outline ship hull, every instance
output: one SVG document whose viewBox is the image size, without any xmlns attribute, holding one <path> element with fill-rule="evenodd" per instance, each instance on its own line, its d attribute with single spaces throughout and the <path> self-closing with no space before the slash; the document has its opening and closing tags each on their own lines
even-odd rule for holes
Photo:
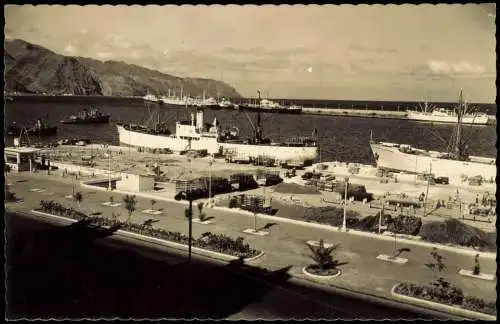
<svg viewBox="0 0 500 324">
<path fill-rule="evenodd" d="M 78 119 L 72 120 L 70 119 L 61 121 L 62 124 L 100 124 L 109 123 L 110 116 L 100 116 L 100 117 L 88 119 Z"/>
<path fill-rule="evenodd" d="M 458 124 L 458 117 L 454 116 L 437 116 L 429 114 L 425 114 L 417 112 L 412 111 L 408 111 L 407 118 L 410 120 L 441 123 L 451 123 Z M 463 116 L 461 123 L 464 124 L 487 125 L 489 121 L 489 117 L 481 115 L 479 116 Z"/>
<path fill-rule="evenodd" d="M 206 150 L 210 154 L 215 154 L 219 152 L 219 146 L 215 137 L 202 137 L 198 140 L 189 140 L 176 137 L 173 135 L 168 136 L 166 135 L 159 135 L 144 133 L 127 129 L 121 125 L 117 125 L 118 134 L 120 143 L 129 146 L 162 149 L 169 149 L 172 151 L 177 153 L 189 150 Z"/>
<path fill-rule="evenodd" d="M 460 177 L 463 175 L 470 177 L 481 175 L 484 179 L 495 179 L 496 175 L 495 159 L 481 158 L 486 160 L 490 160 L 490 163 L 480 163 L 468 161 L 460 161 L 448 159 L 444 159 L 400 152 L 397 147 L 389 147 L 384 145 L 371 143 L 370 145 L 376 160 L 377 167 L 384 169 L 396 171 L 403 171 L 409 173 L 415 173 L 420 174 L 432 172 L 436 176 L 440 176 L 454 178 Z"/>
<path fill-rule="evenodd" d="M 215 137 L 202 137 L 198 140 L 189 140 L 178 138 L 173 135 L 169 136 L 143 133 L 127 129 L 121 125 L 117 125 L 120 144 L 128 146 L 141 147 L 155 149 L 169 149 L 176 153 L 188 150 L 206 150 L 210 154 L 215 154 L 223 152 L 229 152 L 239 159 L 255 159 L 260 156 L 264 156 L 285 162 L 285 161 L 309 163 L 315 161 L 317 157 L 318 151 L 316 146 L 288 146 L 266 145 L 256 145 L 237 143 L 230 143 L 218 142 Z"/>
</svg>

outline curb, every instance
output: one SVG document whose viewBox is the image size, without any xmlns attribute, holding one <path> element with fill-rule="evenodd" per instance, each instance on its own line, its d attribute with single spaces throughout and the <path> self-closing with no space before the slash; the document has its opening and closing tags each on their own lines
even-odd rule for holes
<svg viewBox="0 0 500 324">
<path fill-rule="evenodd" d="M 444 245 L 422 241 L 411 240 L 403 238 L 399 238 L 399 242 L 409 244 L 433 248 L 437 248 L 441 250 L 474 256 L 478 253 L 481 258 L 496 260 L 496 253 L 490 252 L 479 252 L 475 250 Z M 338 232 L 340 231 L 340 227 L 337 227 L 323 224 L 313 223 L 280 217 L 257 213 L 258 218 L 278 221 L 303 226 Z M 131 192 L 119 190 L 113 190 L 114 193 L 129 195 L 134 195 L 145 198 L 150 198 L 162 201 L 177 203 L 188 205 L 189 201 L 178 201 L 172 198 L 160 197 L 144 193 Z M 365 237 L 388 241 L 393 241 L 393 237 L 370 233 L 352 229 L 347 229 L 347 233 Z M 254 214 L 250 212 L 233 208 L 215 206 L 211 209 L 235 213 L 241 215 L 254 216 Z M 88 185 L 82 181 L 80 186 L 96 190 L 107 191 L 106 188 Z"/>
<path fill-rule="evenodd" d="M 480 254 L 480 257 L 495 260 L 496 258 L 496 253 L 490 252 L 479 252 L 475 250 L 454 247 L 417 240 L 412 240 L 404 238 L 398 238 L 399 242 L 433 248 L 435 247 L 442 250 L 475 256 L 476 254 Z M 300 221 L 277 216 L 273 216 L 262 214 L 256 214 L 259 218 L 280 221 L 293 224 L 338 232 L 341 232 L 340 227 L 337 227 L 329 225 Z M 393 236 L 382 235 L 350 229 L 348 228 L 346 233 L 387 241 L 394 241 Z M 236 213 L 249 216 L 253 216 L 254 214 L 250 212 L 236 209 L 216 206 L 212 209 L 214 209 Z"/>
<path fill-rule="evenodd" d="M 121 236 L 132 237 L 146 242 L 170 247 L 183 250 L 188 250 L 188 245 L 178 243 L 156 238 L 143 235 L 119 229 L 115 232 Z M 205 256 L 208 256 L 226 261 L 238 260 L 239 257 L 226 254 L 196 247 L 192 246 L 192 251 Z M 31 213 L 54 218 L 68 222 L 73 223 L 77 222 L 77 220 L 72 219 L 60 216 L 50 214 L 34 210 L 30 210 Z M 266 252 L 262 251 L 255 256 L 248 258 L 242 259 L 247 262 L 255 260 L 263 256 Z"/>
<path fill-rule="evenodd" d="M 310 273 L 306 270 L 307 266 L 306 266 L 302 268 L 302 273 L 311 278 L 318 279 L 329 279 L 337 277 L 341 275 L 342 271 L 340 269 L 336 269 L 338 270 L 337 274 L 328 276 L 323 276 L 317 275 Z"/>
<path fill-rule="evenodd" d="M 398 283 L 392 287 L 391 291 L 391 295 L 401 300 L 407 301 L 413 304 L 446 312 L 455 314 L 461 316 L 473 317 L 473 318 L 481 320 L 491 320 L 496 321 L 498 317 L 474 311 L 473 311 L 458 307 L 444 304 L 438 302 L 430 301 L 414 297 L 403 295 L 395 292 L 396 287 L 397 287 L 402 283 Z"/>
</svg>

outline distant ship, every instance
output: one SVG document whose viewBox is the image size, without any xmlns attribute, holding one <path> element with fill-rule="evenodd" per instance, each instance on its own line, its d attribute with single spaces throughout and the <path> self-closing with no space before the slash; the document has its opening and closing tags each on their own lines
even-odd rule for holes
<svg viewBox="0 0 500 324">
<path fill-rule="evenodd" d="M 146 101 L 157 103 L 159 103 L 160 102 L 159 97 L 158 99 L 155 95 L 151 94 L 148 93 L 148 94 L 143 97 L 143 100 Z"/>
<path fill-rule="evenodd" d="M 32 128 L 19 127 L 15 122 L 8 126 L 6 130 L 7 131 L 7 135 L 12 136 L 17 136 L 15 137 L 21 136 L 23 132 L 28 135 L 37 136 L 53 136 L 57 135 L 57 126 L 48 126 L 44 124 L 40 118 L 39 118 L 35 124 Z"/>
<path fill-rule="evenodd" d="M 474 156 L 469 156 L 467 152 L 468 146 L 462 136 L 462 117 L 467 115 L 467 104 L 463 99 L 463 95 L 461 90 L 458 103 L 456 108 L 457 120 L 456 126 L 450 141 L 451 145 L 449 152 L 428 151 L 411 147 L 410 145 L 384 142 L 374 142 L 370 139 L 370 145 L 376 160 L 377 167 L 388 170 L 403 171 L 409 173 L 424 174 L 433 174 L 439 176 L 460 178 L 464 176 L 471 177 L 480 176 L 484 179 L 495 179 L 497 171 L 495 163 L 495 158 L 491 158 Z"/>
<path fill-rule="evenodd" d="M 230 99 L 223 98 L 218 102 L 218 106 L 223 109 L 231 109 L 235 108 L 236 105 L 229 100 Z"/>
<path fill-rule="evenodd" d="M 240 104 L 238 107 L 239 110 L 246 111 L 258 111 L 274 113 L 295 114 L 302 114 L 302 107 L 295 105 L 287 106 L 283 106 L 278 103 L 268 99 L 260 99 L 260 93 L 258 90 L 259 97 L 258 104 L 254 104 L 250 103 L 246 104 Z"/>
<path fill-rule="evenodd" d="M 290 138 L 286 141 L 279 143 L 274 143 L 269 139 L 263 138 L 260 123 L 260 113 L 258 114 L 257 125 L 254 129 L 254 137 L 249 139 L 240 138 L 236 131 L 220 131 L 218 122 L 215 117 L 213 123 L 205 124 L 203 118 L 204 114 L 203 109 L 197 109 L 196 117 L 191 113 L 191 121 L 177 121 L 175 135 L 171 133 L 164 125 L 158 123 L 153 126 L 117 124 L 120 143 L 129 146 L 142 147 L 158 149 L 168 149 L 176 153 L 180 153 L 192 150 L 205 151 L 209 154 L 222 154 L 230 157 L 234 160 L 251 162 L 263 157 L 273 159 L 282 164 L 290 163 L 307 165 L 312 163 L 317 159 L 318 151 L 317 138 L 307 137 Z"/>
<path fill-rule="evenodd" d="M 91 107 L 90 112 L 86 109 L 82 110 L 77 116 L 71 116 L 68 118 L 59 121 L 64 124 L 90 124 L 109 123 L 110 115 L 108 114 L 101 114 L 98 110 Z"/>
<path fill-rule="evenodd" d="M 422 111 L 412 110 L 407 110 L 407 118 L 410 120 L 424 121 L 428 122 L 447 123 L 452 123 L 456 124 L 458 121 L 458 115 L 455 111 L 442 108 L 434 108 L 429 105 L 427 100 L 421 110 Z M 461 123 L 464 124 L 487 125 L 489 121 L 489 116 L 484 113 L 467 113 L 461 117 Z"/>
<path fill-rule="evenodd" d="M 168 91 L 168 95 L 166 96 L 162 96 L 159 100 L 162 104 L 167 105 L 173 107 L 195 107 L 198 101 L 192 97 L 183 95 L 183 88 L 181 88 L 180 95 L 181 96 L 176 96 L 174 91 L 171 95 L 170 88 Z"/>
<path fill-rule="evenodd" d="M 203 91 L 203 96 L 201 100 L 196 103 L 196 106 L 200 108 L 221 109 L 220 108 L 218 101 L 214 98 L 212 97 L 206 98 L 205 95 L 205 91 Z"/>
</svg>

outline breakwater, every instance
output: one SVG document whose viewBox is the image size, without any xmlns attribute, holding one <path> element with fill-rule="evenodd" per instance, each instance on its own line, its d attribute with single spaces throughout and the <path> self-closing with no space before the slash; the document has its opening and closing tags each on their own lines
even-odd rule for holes
<svg viewBox="0 0 500 324">
<path fill-rule="evenodd" d="M 363 118 L 371 118 L 394 119 L 407 119 L 407 113 L 404 111 L 371 110 L 351 109 L 339 109 L 319 108 L 305 107 L 302 109 L 302 113 L 315 115 L 334 116 L 358 117 Z"/>
</svg>

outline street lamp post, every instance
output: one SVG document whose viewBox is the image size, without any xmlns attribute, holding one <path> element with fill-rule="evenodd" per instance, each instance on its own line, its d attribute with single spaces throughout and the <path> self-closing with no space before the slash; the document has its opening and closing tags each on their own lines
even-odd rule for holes
<svg viewBox="0 0 500 324">
<path fill-rule="evenodd" d="M 189 201 L 188 218 L 188 265 L 192 264 L 191 263 L 192 237 L 192 215 L 193 213 L 192 208 L 192 204 L 193 198 L 191 190 L 187 191 L 188 192 L 183 191 L 179 193 L 175 196 L 175 200 L 179 201 L 183 199 L 187 199 Z"/>
<path fill-rule="evenodd" d="M 432 174 L 432 162 L 430 162 L 430 168 L 429 175 L 427 177 L 427 182 L 426 195 L 424 199 L 424 212 L 423 217 L 426 217 L 426 213 L 428 197 L 429 188 L 430 182 L 430 178 Z"/>
<path fill-rule="evenodd" d="M 110 191 L 112 190 L 111 177 L 111 150 L 109 150 L 108 153 L 108 190 Z"/>
<path fill-rule="evenodd" d="M 212 182 L 211 169 L 213 162 L 213 160 L 210 160 L 209 163 L 209 203 L 211 203 L 212 199 L 212 189 L 211 191 Z"/>
<path fill-rule="evenodd" d="M 347 231 L 346 225 L 346 221 L 347 203 L 347 195 L 348 187 L 349 177 L 345 177 L 345 187 L 344 204 L 344 211 L 343 218 L 342 231 Z"/>
<path fill-rule="evenodd" d="M 382 202 L 382 204 L 380 212 L 379 223 L 378 230 L 379 234 L 381 234 L 382 218 L 384 213 L 385 197 L 383 197 Z"/>
</svg>

